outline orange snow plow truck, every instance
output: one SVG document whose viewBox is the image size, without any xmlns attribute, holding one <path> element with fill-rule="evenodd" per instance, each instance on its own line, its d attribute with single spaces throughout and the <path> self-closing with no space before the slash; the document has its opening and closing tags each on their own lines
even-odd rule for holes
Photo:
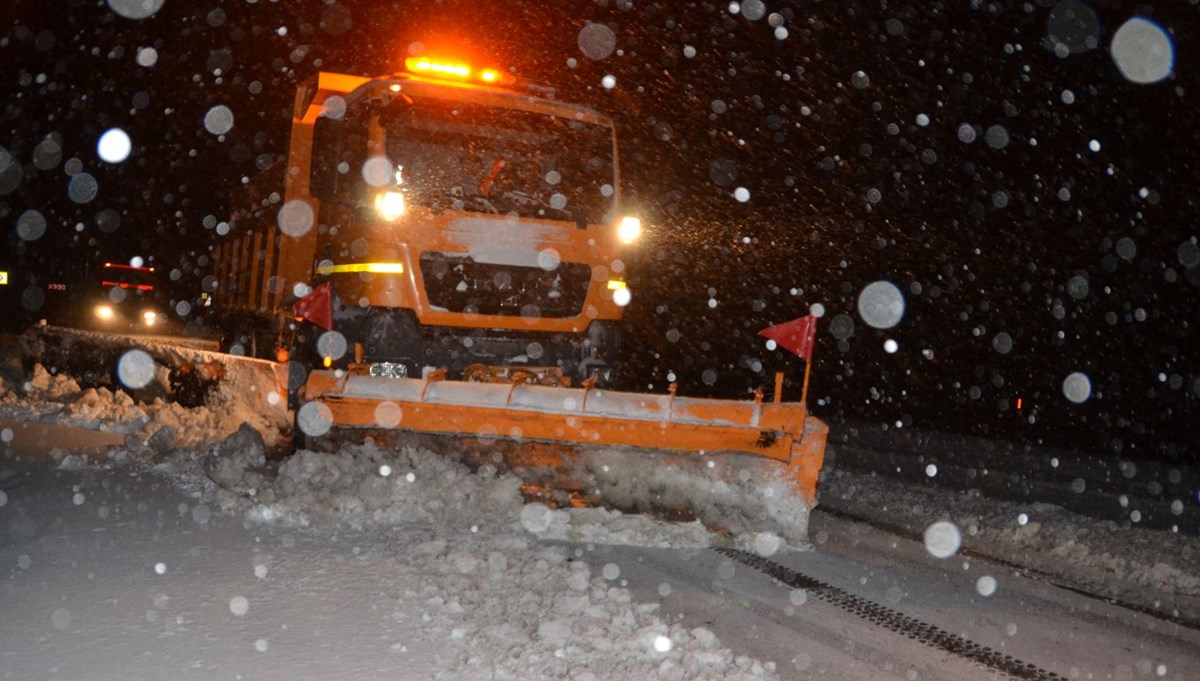
<svg viewBox="0 0 1200 681">
<path fill-rule="evenodd" d="M 617 138 L 610 117 L 554 98 L 545 88 L 521 85 L 508 73 L 424 58 L 409 58 L 403 73 L 373 78 L 321 72 L 297 88 L 287 167 L 245 183 L 216 249 L 212 308 L 225 351 L 287 361 L 296 447 L 321 450 L 348 439 L 424 446 L 488 471 L 509 471 L 523 479 L 526 498 L 557 505 L 602 505 L 631 510 L 683 513 L 725 528 L 773 526 L 786 535 L 803 537 L 823 458 L 827 428 L 800 404 L 757 399 L 740 401 L 657 395 L 610 391 L 617 365 L 619 320 L 632 295 L 622 254 L 640 241 L 640 220 L 622 213 Z"/>
</svg>

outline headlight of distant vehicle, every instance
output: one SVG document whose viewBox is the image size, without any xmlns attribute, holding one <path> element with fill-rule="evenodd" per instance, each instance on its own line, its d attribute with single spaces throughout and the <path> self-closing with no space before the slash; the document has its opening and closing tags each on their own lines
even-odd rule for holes
<svg viewBox="0 0 1200 681">
<path fill-rule="evenodd" d="M 633 216 L 625 216 L 621 220 L 617 227 L 617 235 L 619 240 L 625 244 L 632 244 L 640 238 L 642 229 L 640 219 Z"/>
<path fill-rule="evenodd" d="M 152 326 L 156 324 L 157 320 L 157 313 L 151 310 L 147 310 L 142 313 L 142 317 L 143 323 L 147 326 Z"/>
<path fill-rule="evenodd" d="M 388 191 L 377 194 L 374 204 L 377 212 L 382 218 L 389 221 L 393 221 L 404 215 L 405 211 L 405 199 L 402 193 L 394 191 Z"/>
<path fill-rule="evenodd" d="M 102 321 L 107 321 L 111 320 L 115 317 L 115 313 L 112 307 L 109 305 L 102 304 L 95 307 L 94 312 L 95 316 Z"/>
</svg>

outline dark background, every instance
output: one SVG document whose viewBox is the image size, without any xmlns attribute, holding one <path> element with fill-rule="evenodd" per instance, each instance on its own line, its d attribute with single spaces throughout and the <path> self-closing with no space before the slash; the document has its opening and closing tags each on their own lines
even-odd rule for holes
<svg viewBox="0 0 1200 681">
<path fill-rule="evenodd" d="M 320 69 L 375 76 L 397 70 L 410 50 L 450 54 L 500 67 L 616 117 L 623 137 L 623 186 L 650 232 L 629 258 L 634 301 L 627 310 L 625 380 L 631 388 L 662 390 L 674 378 L 684 393 L 742 397 L 782 369 L 798 380 L 803 363 L 765 348 L 756 331 L 822 307 L 809 401 L 820 414 L 1147 457 L 1197 461 L 1200 388 L 1197 210 L 1200 7 L 1194 2 L 765 2 L 766 15 L 753 21 L 724 2 L 575 1 L 571 2 L 167 0 L 149 19 L 124 19 L 103 2 L 19 0 L 0 9 L 0 148 L 0 225 L 6 241 L 0 259 L 13 280 L 4 292 L 5 320 L 15 326 L 45 316 L 49 304 L 28 292 L 105 260 L 143 256 L 170 274 L 174 298 L 197 300 L 218 226 L 228 216 L 228 195 L 243 179 L 284 162 L 294 85 Z M 1114 31 L 1133 15 L 1152 19 L 1170 32 L 1176 51 L 1173 76 L 1148 86 L 1123 79 L 1108 49 Z M 855 307 L 862 289 L 876 280 L 893 282 L 907 305 L 901 324 L 883 331 L 866 326 Z M 97 158 L 96 140 L 112 126 L 129 132 L 135 146 L 129 159 L 113 166 Z M 612 29 L 616 51 L 591 60 L 580 47 L 581 32 L 592 22 Z M 1093 393 L 1082 405 L 1066 400 L 1062 381 L 1074 371 L 1088 375 Z M 234 127 L 222 137 L 205 130 L 204 115 L 217 104 L 234 111 Z M 98 191 L 86 204 L 69 198 L 69 182 L 81 169 L 95 178 Z M 31 208 L 45 217 L 46 232 L 34 240 L 20 238 L 18 220 Z M 138 49 L 155 48 L 156 64 L 139 66 Z M 975 135 L 970 143 L 959 138 L 964 123 Z M 788 34 L 777 39 L 770 13 Z"/>
</svg>

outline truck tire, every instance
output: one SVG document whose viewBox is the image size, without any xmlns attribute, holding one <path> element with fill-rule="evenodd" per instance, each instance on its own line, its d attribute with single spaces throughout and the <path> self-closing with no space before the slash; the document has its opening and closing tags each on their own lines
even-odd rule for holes
<svg viewBox="0 0 1200 681">
<path fill-rule="evenodd" d="M 257 351 L 258 347 L 257 335 L 252 327 L 239 323 L 232 332 L 223 331 L 218 338 L 218 350 L 225 354 L 231 354 L 253 358 L 260 358 Z"/>
<path fill-rule="evenodd" d="M 293 454 L 301 450 L 308 448 L 307 436 L 299 426 L 298 420 L 299 410 L 298 404 L 292 411 L 291 453 Z"/>
</svg>

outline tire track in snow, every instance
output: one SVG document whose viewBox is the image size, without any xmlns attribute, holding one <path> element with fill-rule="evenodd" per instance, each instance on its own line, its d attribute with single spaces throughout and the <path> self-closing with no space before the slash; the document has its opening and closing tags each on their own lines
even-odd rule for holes
<svg viewBox="0 0 1200 681">
<path fill-rule="evenodd" d="M 959 555 L 975 560 L 981 560 L 1012 569 L 1032 580 L 1041 581 L 1057 588 L 1091 599 L 1153 617 L 1160 620 L 1195 630 L 1200 631 L 1200 621 L 1175 612 L 1170 612 L 1115 597 L 1097 593 L 1065 582 L 1061 576 L 989 554 L 963 547 L 958 551 Z M 882 522 L 853 513 L 827 507 L 814 511 L 824 513 L 836 518 L 867 525 L 896 536 L 920 543 L 924 541 L 922 536 L 898 524 Z"/>
<path fill-rule="evenodd" d="M 716 552 L 759 571 L 787 586 L 805 590 L 814 597 L 884 628 L 924 644 L 984 665 L 1018 679 L 1037 681 L 1066 681 L 1064 677 L 973 642 L 874 602 L 860 597 L 749 552 L 728 548 L 714 548 Z"/>
</svg>

